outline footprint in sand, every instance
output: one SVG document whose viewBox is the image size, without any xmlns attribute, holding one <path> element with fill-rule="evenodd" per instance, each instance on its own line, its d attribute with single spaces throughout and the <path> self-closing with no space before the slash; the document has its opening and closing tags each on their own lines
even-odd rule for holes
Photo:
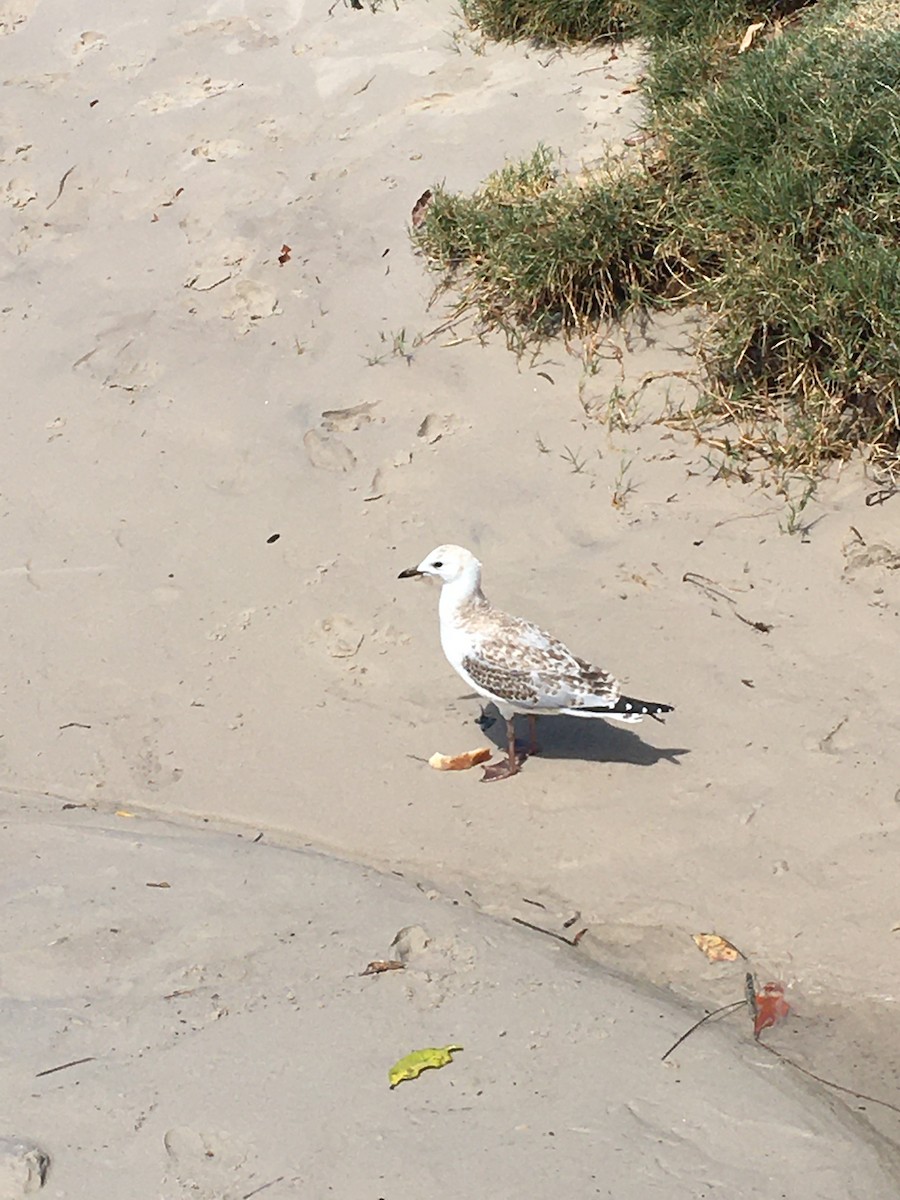
<svg viewBox="0 0 900 1200">
<path fill-rule="evenodd" d="M 177 32 L 184 36 L 204 35 L 208 37 L 218 35 L 233 39 L 231 45 L 241 50 L 264 49 L 279 44 L 279 38 L 270 34 L 266 34 L 260 26 L 247 17 L 231 17 L 208 21 L 191 21 L 180 26 Z"/>
<path fill-rule="evenodd" d="M 380 499 L 385 495 L 389 488 L 389 479 L 391 474 L 398 469 L 408 465 L 413 461 L 412 451 L 399 451 L 388 461 L 382 464 L 376 469 L 367 493 L 364 498 L 368 501 Z"/>
<path fill-rule="evenodd" d="M 241 333 L 247 333 L 255 324 L 268 317 L 279 314 L 281 310 L 276 293 L 267 285 L 251 279 L 243 279 L 235 284 L 230 300 L 226 301 L 221 313 L 223 318 L 235 321 Z"/>
<path fill-rule="evenodd" d="M 148 327 L 152 320 L 152 316 L 145 314 L 128 319 L 97 337 L 95 349 L 89 351 L 73 364 L 73 369 L 84 369 L 105 387 L 121 389 L 130 392 L 137 392 L 151 385 L 159 375 L 159 363 L 145 352 L 150 339 Z"/>
<path fill-rule="evenodd" d="M 334 614 L 317 622 L 315 627 L 316 639 L 322 641 L 328 654 L 333 658 L 346 659 L 354 657 L 360 648 L 364 639 L 364 634 L 358 630 L 350 618 L 342 614 Z"/>
<path fill-rule="evenodd" d="M 451 994 L 473 991 L 477 985 L 470 977 L 475 965 L 475 950 L 455 936 L 434 940 L 422 926 L 409 926 L 400 930 L 393 939 L 388 956 L 403 962 L 406 968 L 403 979 L 407 999 L 423 1012 L 438 1008 Z"/>
<path fill-rule="evenodd" d="M 243 264 L 252 255 L 252 247 L 242 239 L 219 242 L 214 248 L 205 248 L 203 257 L 195 262 L 193 269 L 184 281 L 184 287 L 197 292 L 208 292 L 240 274 Z"/>
<path fill-rule="evenodd" d="M 81 34 L 72 47 L 72 56 L 79 62 L 92 51 L 101 49 L 109 45 L 109 38 L 104 34 L 97 31 L 86 31 Z"/>
<path fill-rule="evenodd" d="M 142 786 L 153 792 L 159 791 L 179 781 L 183 775 L 182 769 L 169 763 L 164 764 L 160 758 L 159 747 L 155 739 L 151 737 L 144 737 L 141 749 L 131 767 L 133 775 Z"/>
<path fill-rule="evenodd" d="M 372 632 L 370 640 L 377 645 L 379 655 L 386 655 L 395 647 L 410 644 L 411 638 L 409 634 L 389 622 L 384 625 L 376 628 Z"/>
<path fill-rule="evenodd" d="M 337 473 L 348 473 L 356 464 L 356 457 L 347 445 L 334 435 L 324 436 L 315 429 L 310 429 L 304 434 L 303 441 L 309 461 L 313 467 Z"/>
<path fill-rule="evenodd" d="M 427 415 L 421 423 L 417 431 L 417 437 L 430 445 L 451 434 L 457 430 L 462 423 L 459 417 L 452 414 L 442 414 L 432 413 Z"/>
<path fill-rule="evenodd" d="M 335 434 L 358 432 L 362 427 L 384 419 L 375 417 L 375 410 L 379 401 L 361 402 L 354 406 L 323 411 L 320 429 L 309 429 L 303 439 L 309 460 L 314 467 L 339 473 L 346 473 L 356 465 L 357 458 L 347 445 Z M 374 480 L 369 497 L 374 498 L 375 484 Z"/>
<path fill-rule="evenodd" d="M 235 1200 L 246 1195 L 252 1185 L 252 1172 L 248 1170 L 249 1152 L 227 1133 L 212 1133 L 202 1132 L 186 1127 L 176 1127 L 167 1131 L 163 1140 L 172 1173 L 179 1187 L 196 1200 Z"/>
<path fill-rule="evenodd" d="M 159 92 L 140 102 L 141 107 L 149 108 L 152 113 L 164 113 L 174 109 L 182 109 L 196 106 L 213 98 L 242 87 L 242 80 L 214 80 L 208 76 L 198 76 L 185 82 L 175 92 Z"/>
<path fill-rule="evenodd" d="M 28 181 L 20 178 L 13 178 L 7 184 L 3 196 L 5 202 L 13 208 L 22 209 L 37 198 L 37 192 Z"/>
<path fill-rule="evenodd" d="M 13 33 L 17 27 L 29 20 L 38 6 L 39 0 L 0 0 L 0 36 Z"/>
<path fill-rule="evenodd" d="M 49 1155 L 36 1144 L 16 1138 L 0 1137 L 0 1195 L 7 1200 L 23 1200 L 43 1187 L 50 1162 Z"/>
<path fill-rule="evenodd" d="M 380 401 L 361 402 L 363 403 L 350 407 L 341 409 L 327 410 L 322 413 L 322 428 L 328 432 L 356 432 L 363 426 L 371 423 L 375 420 L 374 411 Z"/>
<path fill-rule="evenodd" d="M 197 158 L 201 158 L 210 163 L 214 163 L 221 160 L 244 156 L 249 152 L 248 146 L 236 139 L 226 138 L 212 141 L 205 141 L 192 148 L 191 155 Z"/>
</svg>

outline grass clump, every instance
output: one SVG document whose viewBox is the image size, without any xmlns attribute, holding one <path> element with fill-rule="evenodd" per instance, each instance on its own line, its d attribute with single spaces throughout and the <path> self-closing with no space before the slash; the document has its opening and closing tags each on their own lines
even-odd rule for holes
<svg viewBox="0 0 900 1200">
<path fill-rule="evenodd" d="M 708 374 L 708 393 L 700 413 L 707 422 L 725 418 L 742 426 L 740 445 L 787 470 L 812 470 L 864 443 L 897 464 L 900 440 L 900 12 L 877 0 L 819 5 L 781 34 L 738 56 L 733 32 L 753 13 L 737 0 L 716 0 L 693 18 L 682 3 L 647 0 L 646 18 L 658 30 L 652 48 L 649 130 L 655 134 L 653 155 L 612 163 L 592 176 L 575 180 L 557 175 L 546 151 L 494 174 L 473 197 L 454 196 L 440 188 L 416 236 L 423 251 L 488 323 L 539 336 L 562 330 L 586 331 L 596 321 L 633 310 L 700 302 L 711 316 L 701 352 Z M 707 71 L 680 75 L 682 49 L 690 45 L 703 56 Z"/>
<path fill-rule="evenodd" d="M 763 423 L 778 414 L 766 443 L 766 455 L 788 468 L 819 464 L 863 442 L 896 451 L 898 444 L 897 408 L 900 373 L 900 27 L 849 37 L 819 18 L 795 34 L 777 39 L 756 55 L 742 56 L 724 79 L 680 111 L 664 142 L 665 168 L 669 178 L 669 218 L 714 258 L 718 267 L 697 285 L 714 318 L 706 355 L 713 395 L 743 422 Z"/>
<path fill-rule="evenodd" d="M 462 289 L 461 307 L 476 304 L 488 325 L 519 326 L 542 337 L 618 314 L 630 308 L 658 302 L 674 285 L 679 265 L 657 250 L 666 230 L 661 217 L 662 193 L 646 186 L 638 173 L 620 176 L 615 187 L 585 187 L 557 176 L 550 153 L 540 147 L 528 161 L 507 166 L 488 178 L 482 188 L 472 197 L 462 197 L 437 188 L 425 221 L 417 235 L 419 244 L 434 264 L 444 267 L 444 284 Z"/>
<path fill-rule="evenodd" d="M 589 45 L 605 40 L 633 36 L 638 32 L 636 0 L 461 0 L 463 15 L 470 25 L 478 27 L 491 39 L 513 41 L 527 39 L 540 45 Z"/>
</svg>

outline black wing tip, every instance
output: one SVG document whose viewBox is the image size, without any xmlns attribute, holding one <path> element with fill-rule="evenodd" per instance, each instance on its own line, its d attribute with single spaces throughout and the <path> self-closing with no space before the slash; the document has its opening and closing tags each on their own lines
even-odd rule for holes
<svg viewBox="0 0 900 1200">
<path fill-rule="evenodd" d="M 638 700 L 631 697 L 619 697 L 614 705 L 587 705 L 573 706 L 563 711 L 576 715 L 593 715 L 607 717 L 617 717 L 621 719 L 636 722 L 647 716 L 663 723 L 662 715 L 675 711 L 674 706 L 661 702 L 654 702 Z"/>
<path fill-rule="evenodd" d="M 674 706 L 661 702 L 651 702 L 639 700 L 631 697 L 620 697 L 613 708 L 607 710 L 611 713 L 639 717 L 648 716 L 659 721 L 663 720 L 660 714 L 674 712 Z"/>
</svg>

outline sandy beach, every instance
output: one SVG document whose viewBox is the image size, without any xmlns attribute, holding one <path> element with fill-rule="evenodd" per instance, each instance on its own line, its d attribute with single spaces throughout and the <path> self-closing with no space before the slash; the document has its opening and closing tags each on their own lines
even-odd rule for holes
<svg viewBox="0 0 900 1200">
<path fill-rule="evenodd" d="M 688 1025 L 690 1012 L 657 993 L 614 977 L 560 944 L 508 926 L 402 880 L 309 852 L 290 852 L 235 834 L 79 811 L 74 821 L 46 806 L 37 825 L 32 811 L 3 811 L 4 836 L 15 838 L 20 866 L 6 880 L 6 910 L 17 925 L 20 946 L 4 956 L 3 1042 L 17 1047 L 14 1064 L 5 1065 L 7 1106 L 52 1158 L 42 1195 L 78 1200 L 125 1196 L 233 1200 L 259 1195 L 356 1197 L 614 1195 L 632 1199 L 709 1195 L 764 1200 L 776 1193 L 807 1200 L 859 1200 L 895 1194 L 897 1177 L 882 1146 L 861 1137 L 854 1118 L 778 1068 L 763 1051 L 714 1026 L 662 1064 L 661 1054 Z M 458 1044 L 452 1063 L 389 1087 L 389 1068 L 411 1049 Z M 16 1199 L 31 1192 L 5 1188 L 3 1144 L 0 1140 L 0 1195 Z M 396 971 L 362 974 L 372 960 L 400 962 Z"/>
<path fill-rule="evenodd" d="M 199 891 L 190 903 L 239 954 L 290 909 L 297 923 L 307 867 L 331 855 L 331 890 L 404 876 L 379 928 L 388 943 L 401 924 L 426 924 L 403 888 L 433 894 L 445 936 L 496 938 L 530 978 L 561 969 L 568 981 L 542 1022 L 563 1047 L 583 1013 L 573 975 L 603 986 L 602 967 L 635 981 L 635 993 L 666 1012 L 667 1038 L 704 1011 L 740 999 L 748 966 L 761 979 L 784 981 L 793 1014 L 764 1039 L 807 1070 L 849 1090 L 820 1089 L 754 1048 L 745 1014 L 689 1043 L 698 1063 L 736 1063 L 730 1085 L 784 1104 L 784 1122 L 797 1122 L 804 1103 L 822 1142 L 834 1141 L 834 1191 L 797 1184 L 790 1197 L 888 1195 L 882 1175 L 900 1137 L 897 837 L 900 829 L 895 662 L 900 631 L 900 499 L 865 503 L 875 486 L 857 463 L 835 471 L 797 518 L 772 490 L 717 479 L 706 447 L 657 421 L 666 408 L 690 399 L 693 322 L 685 316 L 609 330 L 608 357 L 586 378 L 579 358 L 555 344 L 517 359 L 499 336 L 479 340 L 440 300 L 407 231 L 412 204 L 436 180 L 467 189 L 541 141 L 579 170 L 621 144 L 641 119 L 637 50 L 565 54 L 484 44 L 461 30 L 451 4 L 177 3 L 149 10 L 128 0 L 93 8 L 89 17 L 55 0 L 0 0 L 0 332 L 6 381 L 1 485 L 4 672 L 0 748 L 5 886 L 24 908 L 4 942 L 17 963 L 14 986 L 0 977 L 17 1106 L 0 1135 L 55 1137 L 44 1195 L 241 1197 L 280 1174 L 303 1174 L 302 1154 L 264 1162 L 225 1184 L 132 1152 L 141 1190 L 123 1191 L 109 1164 L 120 1161 L 107 1117 L 116 1096 L 128 1091 L 114 1061 L 102 1083 L 81 1074 L 78 1134 L 63 1128 L 72 1094 L 29 1101 L 36 1071 L 55 1064 L 48 1003 L 71 1014 L 73 959 L 48 947 L 89 904 L 85 864 L 101 879 L 106 848 L 166 843 Z M 396 579 L 438 543 L 467 545 L 483 561 L 485 591 L 498 604 L 549 628 L 640 695 L 676 705 L 667 723 L 615 728 L 602 722 L 542 721 L 542 750 L 513 781 L 483 786 L 478 771 L 439 774 L 428 757 L 502 742 L 502 722 L 482 728 L 478 699 L 465 693 L 440 653 L 436 587 Z M 306 1173 L 303 1195 L 547 1194 L 540 1183 L 506 1192 L 487 1168 L 464 1183 L 413 1173 L 389 1190 L 370 1177 Z M 258 870 L 265 918 L 217 892 L 224 842 L 262 835 L 275 864 Z M 144 910 L 126 948 L 101 950 L 108 980 L 153 977 L 153 918 Z M 153 1128 L 241 1132 L 237 1109 L 208 1123 L 187 1111 L 208 1101 L 186 1089 L 181 1111 Z M 513 916 L 556 930 L 576 912 L 587 930 L 576 951 L 508 925 Z M 330 914 L 319 940 L 343 944 L 340 971 L 389 945 L 333 933 Z M 386 1095 L 417 1110 L 418 1087 L 445 1103 L 449 1067 Z M 692 934 L 714 931 L 747 957 L 711 964 L 697 951 Z M 195 1061 L 155 1058 L 149 1091 L 200 1069 Z M 238 1080 L 262 1113 L 274 1083 L 269 1064 Z M 634 1195 L 699 1196 L 697 1179 L 635 1185 Z M 770 1144 L 771 1128 L 743 1117 L 748 1162 Z M 436 1109 L 396 1128 L 440 1140 Z M 51 879 L 35 863 L 41 844 L 65 843 Z M 645 383 L 621 421 L 607 421 L 614 389 L 627 395 Z M 752 1177 L 743 1193 L 725 1177 L 710 1195 L 770 1196 Z M 321 1078 L 316 1096 L 339 1115 L 345 1092 Z M 87 1144 L 104 1144 L 107 1161 L 77 1174 Z M 158 965 L 178 948 L 177 926 L 167 927 Z M 332 1157 L 346 1149 L 343 1131 L 315 1151 Z M 289 1091 L 274 1129 L 290 1132 Z M 648 1048 L 629 1034 L 634 1070 Z M 265 990 L 264 960 L 245 991 Z M 334 994 L 324 985 L 307 996 L 313 1006 Z M 795 1169 L 790 1138 L 775 1154 Z"/>
</svg>

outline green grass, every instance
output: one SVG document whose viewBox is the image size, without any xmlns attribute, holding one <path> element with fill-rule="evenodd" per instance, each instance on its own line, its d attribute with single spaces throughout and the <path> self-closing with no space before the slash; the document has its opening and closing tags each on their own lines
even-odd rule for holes
<svg viewBox="0 0 900 1200">
<path fill-rule="evenodd" d="M 490 177 L 473 197 L 459 197 L 438 186 L 417 240 L 430 259 L 444 268 L 444 283 L 462 288 L 461 305 L 476 304 L 489 325 L 519 325 L 536 334 L 546 335 L 620 313 L 632 307 L 655 302 L 671 282 L 669 265 L 657 248 L 665 229 L 660 217 L 660 200 L 637 174 L 620 178 L 615 187 L 580 187 L 557 177 L 550 152 L 540 147 L 528 161 L 507 166 Z"/>
<path fill-rule="evenodd" d="M 707 373 L 707 394 L 698 412 L 706 428 L 724 420 L 738 427 L 744 452 L 761 454 L 784 470 L 814 470 L 862 445 L 897 464 L 900 434 L 900 12 L 882 1 L 821 3 L 740 56 L 735 52 L 746 22 L 766 15 L 736 0 L 700 5 L 641 0 L 638 15 L 652 35 L 648 95 L 652 153 L 613 162 L 587 179 L 560 177 L 545 150 L 495 173 L 473 196 L 457 196 L 440 187 L 415 238 L 446 286 L 458 289 L 460 307 L 475 306 L 486 324 L 514 331 L 519 339 L 570 330 L 585 333 L 597 322 L 637 308 L 651 309 L 689 303 L 705 305 L 710 321 L 699 350 Z M 595 10 L 604 28 L 603 4 L 571 7 Z"/>
<path fill-rule="evenodd" d="M 480 27 L 489 38 L 513 41 L 526 39 L 541 45 L 584 45 L 633 35 L 637 29 L 637 0 L 461 0 L 462 11 L 470 25 Z"/>
</svg>

